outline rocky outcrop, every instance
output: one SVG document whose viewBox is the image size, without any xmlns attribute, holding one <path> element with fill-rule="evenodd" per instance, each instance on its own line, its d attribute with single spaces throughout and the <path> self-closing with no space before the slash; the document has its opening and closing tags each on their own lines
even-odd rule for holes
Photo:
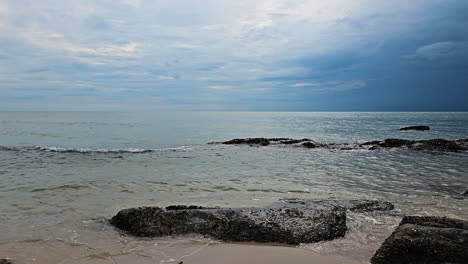
<svg viewBox="0 0 468 264">
<path fill-rule="evenodd" d="M 150 237 L 175 236 L 194 234 L 199 234 L 223 241 L 240 242 L 268 242 L 292 244 L 307 243 L 330 240 L 344 236 L 347 230 L 346 221 L 346 210 L 389 210 L 394 207 L 385 202 L 369 201 L 320 201 L 284 200 L 263 208 L 208 208 L 196 206 L 170 206 L 165 208 L 155 207 L 142 207 L 122 210 L 110 220 L 110 224 L 135 236 Z"/>
<path fill-rule="evenodd" d="M 407 127 L 404 127 L 397 130 L 404 131 L 412 130 L 419 131 L 425 131 L 430 130 L 430 127 L 428 126 L 411 126 Z"/>
<path fill-rule="evenodd" d="M 397 148 L 418 151 L 430 151 L 451 152 L 455 152 L 466 151 L 465 145 L 458 141 L 454 140 L 439 139 L 421 140 L 415 140 L 393 139 L 386 139 L 383 141 L 379 141 L 367 142 L 361 145 L 373 145 L 369 149 L 373 150 L 385 148 Z"/>
<path fill-rule="evenodd" d="M 468 151 L 468 139 L 454 140 L 439 139 L 421 140 L 410 140 L 390 138 L 382 141 L 371 141 L 363 143 L 321 143 L 308 139 L 269 138 L 247 138 L 245 139 L 235 139 L 223 142 L 214 142 L 210 144 L 242 145 L 257 146 L 282 146 L 301 147 L 310 149 L 321 148 L 336 150 L 371 150 L 394 149 L 417 151 L 453 152 Z"/>
<path fill-rule="evenodd" d="M 371 260 L 371 264 L 434 264 L 445 263 L 458 264 L 467 263 L 468 259 L 468 221 L 458 220 L 441 217 L 429 217 L 405 216 L 399 226 L 390 237 L 386 239 L 382 245 L 377 251 Z"/>
<path fill-rule="evenodd" d="M 10 260 L 6 259 L 0 259 L 0 264 L 12 264 L 12 262 Z"/>
</svg>

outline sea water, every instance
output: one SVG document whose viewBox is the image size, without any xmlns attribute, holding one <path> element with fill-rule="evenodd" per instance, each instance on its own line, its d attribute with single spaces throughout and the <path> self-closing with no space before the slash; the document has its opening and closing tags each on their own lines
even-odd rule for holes
<svg viewBox="0 0 468 264">
<path fill-rule="evenodd" d="M 204 238 L 190 237 L 143 240 L 125 236 L 112 228 L 106 221 L 121 209 L 138 206 L 164 206 L 172 204 L 188 204 L 229 207 L 264 206 L 282 198 L 327 199 L 383 199 L 393 202 L 397 209 L 390 215 L 369 216 L 351 213 L 348 217 L 349 231 L 346 238 L 324 243 L 303 246 L 323 254 L 336 253 L 353 255 L 357 259 L 368 259 L 375 248 L 393 229 L 403 214 L 441 215 L 468 220 L 468 203 L 460 193 L 468 188 L 468 153 L 455 153 L 413 152 L 397 150 L 372 151 L 311 149 L 269 146 L 265 147 L 233 146 L 206 143 L 246 137 L 273 137 L 308 138 L 320 142 L 355 143 L 388 138 L 421 139 L 441 138 L 450 139 L 468 138 L 468 113 L 338 112 L 53 112 L 0 112 L 0 255 L 21 255 L 26 249 L 70 246 L 65 252 L 73 252 L 78 249 L 80 258 L 98 258 L 115 260 L 116 256 L 144 256 L 160 262 L 175 261 L 188 252 L 195 250 L 202 245 L 186 243 L 187 239 L 205 243 Z M 397 131 L 398 128 L 412 125 L 430 125 L 431 131 Z M 67 253 L 62 258 L 72 258 L 73 254 Z"/>
</svg>

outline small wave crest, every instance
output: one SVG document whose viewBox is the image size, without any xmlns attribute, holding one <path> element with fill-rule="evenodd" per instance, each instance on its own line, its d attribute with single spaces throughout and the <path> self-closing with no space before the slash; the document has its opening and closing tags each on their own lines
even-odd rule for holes
<svg viewBox="0 0 468 264">
<path fill-rule="evenodd" d="M 161 151 L 187 151 L 192 149 L 186 146 L 177 147 L 173 148 L 151 149 L 134 148 L 112 149 L 101 149 L 79 148 L 68 148 L 51 146 L 34 146 L 34 149 L 37 150 L 49 152 L 75 153 L 110 153 L 114 154 L 123 153 L 145 153 Z"/>
<path fill-rule="evenodd" d="M 52 152 L 57 152 L 78 153 L 143 153 L 152 152 L 156 150 L 148 149 L 131 148 L 119 149 L 100 149 L 78 148 L 69 148 L 57 147 L 39 146 L 35 146 L 34 149 L 43 151 Z"/>
<path fill-rule="evenodd" d="M 89 185 L 70 184 L 64 184 L 66 185 L 54 186 L 50 187 L 38 188 L 31 190 L 31 192 L 40 192 L 49 191 L 66 190 L 74 190 L 87 189 L 92 187 Z"/>
</svg>

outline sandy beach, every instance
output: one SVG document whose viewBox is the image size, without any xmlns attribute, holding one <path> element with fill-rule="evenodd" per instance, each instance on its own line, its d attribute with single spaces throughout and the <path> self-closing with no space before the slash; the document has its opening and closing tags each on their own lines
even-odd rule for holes
<svg viewBox="0 0 468 264">
<path fill-rule="evenodd" d="M 283 263 L 308 264 L 314 263 L 327 264 L 364 264 L 368 262 L 359 261 L 341 256 L 322 256 L 310 250 L 294 247 L 271 245 L 214 243 L 194 243 L 172 249 L 171 255 L 180 257 L 168 259 L 164 252 L 158 251 L 151 252 L 147 250 L 143 253 L 137 250 L 100 252 L 82 245 L 72 244 L 56 241 L 29 241 L 25 242 L 13 242 L 0 244 L 0 258 L 10 259 L 16 264 L 61 264 L 65 263 L 76 264 L 146 264 L 163 263 L 206 264 L 239 264 L 243 263 L 266 264 L 279 264 Z"/>
</svg>

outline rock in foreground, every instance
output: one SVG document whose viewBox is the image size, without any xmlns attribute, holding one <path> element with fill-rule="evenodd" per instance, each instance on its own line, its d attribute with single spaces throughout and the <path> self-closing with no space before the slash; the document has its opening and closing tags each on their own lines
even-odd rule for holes
<svg viewBox="0 0 468 264">
<path fill-rule="evenodd" d="M 12 262 L 10 260 L 6 259 L 0 259 L 0 264 L 12 264 Z"/>
<path fill-rule="evenodd" d="M 446 263 L 457 264 L 468 263 L 468 221 L 458 220 L 440 217 L 426 217 L 408 216 L 403 218 L 399 226 L 394 232 L 381 246 L 371 260 L 371 264 L 433 264 Z"/>
<path fill-rule="evenodd" d="M 194 234 L 199 234 L 223 241 L 240 242 L 267 242 L 293 244 L 318 242 L 319 241 L 330 240 L 344 236 L 347 230 L 346 221 L 346 209 L 364 207 L 373 210 L 381 210 L 378 208 L 387 208 L 387 205 L 378 206 L 372 201 L 359 201 L 343 203 L 331 201 L 314 202 L 310 201 L 302 202 L 296 201 L 282 201 L 265 208 L 240 208 L 236 209 L 208 208 L 193 206 L 171 206 L 166 208 L 152 207 L 142 207 L 122 210 L 109 222 L 116 227 L 127 232 L 132 235 L 146 237 L 176 236 Z"/>
<path fill-rule="evenodd" d="M 428 126 L 411 126 L 407 127 L 404 127 L 397 130 L 404 131 L 412 130 L 419 131 L 425 131 L 430 130 L 430 127 Z"/>
</svg>

